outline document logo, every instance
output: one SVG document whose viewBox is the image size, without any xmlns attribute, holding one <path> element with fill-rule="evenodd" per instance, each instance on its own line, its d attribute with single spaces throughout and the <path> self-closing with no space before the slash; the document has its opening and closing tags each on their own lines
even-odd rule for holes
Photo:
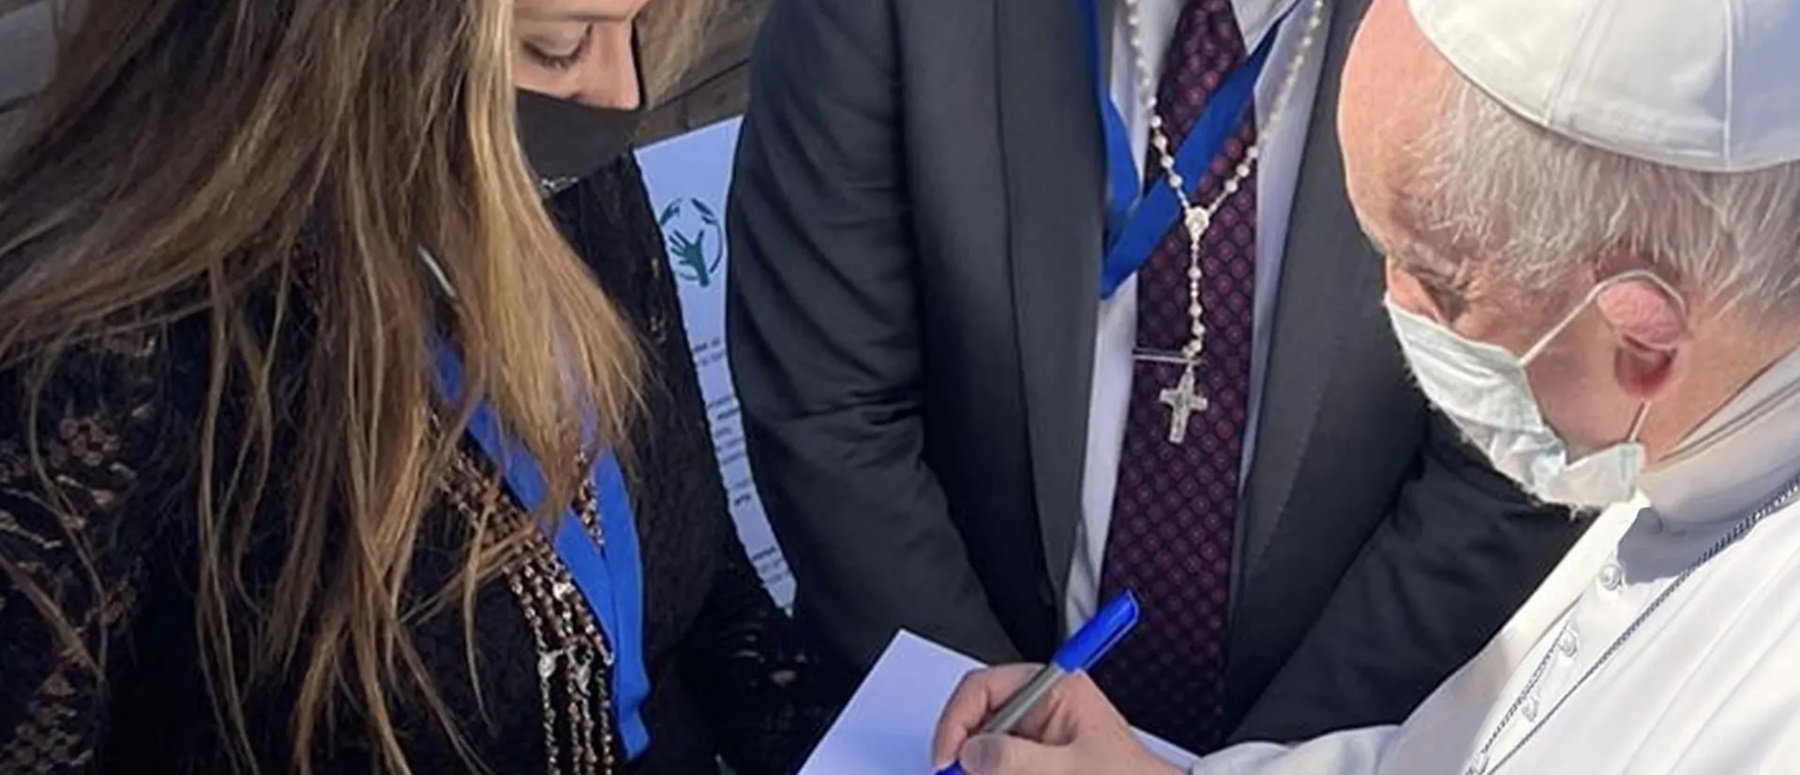
<svg viewBox="0 0 1800 775">
<path fill-rule="evenodd" d="M 715 281 L 725 253 L 723 230 L 715 209 L 698 198 L 674 199 L 662 209 L 658 217 L 658 223 L 664 234 L 673 271 L 678 277 L 701 288 L 709 288 Z"/>
</svg>

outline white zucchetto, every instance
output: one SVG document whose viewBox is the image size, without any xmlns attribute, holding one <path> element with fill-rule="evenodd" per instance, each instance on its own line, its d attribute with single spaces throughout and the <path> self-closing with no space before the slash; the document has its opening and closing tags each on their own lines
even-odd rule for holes
<svg viewBox="0 0 1800 775">
<path fill-rule="evenodd" d="M 1800 0 L 1407 0 L 1415 21 L 1428 40 L 1466 79 L 1529 121 L 1577 141 L 1625 155 L 1680 168 L 1712 172 L 1744 172 L 1800 159 Z"/>
</svg>

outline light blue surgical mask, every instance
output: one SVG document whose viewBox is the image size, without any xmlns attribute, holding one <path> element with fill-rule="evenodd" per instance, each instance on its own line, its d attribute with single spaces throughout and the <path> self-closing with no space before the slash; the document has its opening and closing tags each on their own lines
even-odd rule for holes
<svg viewBox="0 0 1800 775">
<path fill-rule="evenodd" d="M 1624 440 L 1576 458 L 1560 435 L 1544 419 L 1525 370 L 1607 288 L 1627 280 L 1646 280 L 1659 286 L 1679 303 L 1680 297 L 1664 280 L 1647 271 L 1633 270 L 1602 281 L 1573 309 L 1521 356 L 1493 344 L 1471 340 L 1432 320 L 1400 308 L 1389 298 L 1385 303 L 1407 361 L 1426 397 L 1458 426 L 1468 440 L 1486 455 L 1494 467 L 1542 502 L 1594 510 L 1632 499 L 1647 456 L 1638 436 L 1650 405 L 1641 406 Z"/>
</svg>

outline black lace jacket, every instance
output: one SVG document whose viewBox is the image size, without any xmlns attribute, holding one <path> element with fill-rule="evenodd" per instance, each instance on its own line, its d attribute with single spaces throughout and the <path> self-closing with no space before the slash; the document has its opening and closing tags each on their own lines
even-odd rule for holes
<svg viewBox="0 0 1800 775">
<path fill-rule="evenodd" d="M 177 325 L 161 336 L 116 340 L 81 350 L 57 369 L 35 419 L 20 411 L 22 374 L 0 373 L 0 603 L 0 774 L 223 772 L 223 744 L 199 667 L 194 612 L 195 541 L 191 484 L 184 481 L 204 385 L 204 335 Z M 557 196 L 552 208 L 609 293 L 627 312 L 651 352 L 649 411 L 627 472 L 639 524 L 645 577 L 645 650 L 653 688 L 644 710 L 653 741 L 649 753 L 614 771 L 647 775 L 715 775 L 721 757 L 740 775 L 791 773 L 829 718 L 815 694 L 808 661 L 792 640 L 787 620 L 766 594 L 733 529 L 661 239 L 634 160 L 627 156 Z M 580 726 L 569 689 L 544 679 L 544 646 L 536 640 L 526 575 L 512 574 L 481 589 L 475 604 L 473 681 L 459 612 L 422 617 L 412 625 L 413 640 L 477 760 L 493 773 L 583 773 L 579 754 L 603 732 Z M 417 554 L 414 583 L 425 591 L 449 576 L 468 522 L 519 517 L 484 466 L 469 462 L 447 478 L 433 523 Z M 398 701 L 395 710 L 411 765 L 416 773 L 466 772 L 470 768 L 420 703 Z M 265 772 L 285 772 L 288 718 L 284 690 L 273 689 L 250 702 L 249 733 Z M 318 772 L 360 774 L 374 771 L 360 716 L 345 710 L 329 739 L 316 743 Z M 99 665 L 88 662 L 46 623 L 27 588 L 54 599 Z M 26 455 L 27 422 L 35 422 L 44 459 L 67 504 L 53 507 Z M 537 569 L 551 576 L 561 571 L 552 562 Z"/>
</svg>

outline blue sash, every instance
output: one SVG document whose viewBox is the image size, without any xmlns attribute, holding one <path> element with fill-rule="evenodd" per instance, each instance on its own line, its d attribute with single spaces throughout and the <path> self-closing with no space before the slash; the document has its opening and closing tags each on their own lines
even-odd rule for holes
<svg viewBox="0 0 1800 775">
<path fill-rule="evenodd" d="M 642 583 L 639 550 L 632 506 L 622 472 L 615 457 L 608 451 L 598 458 L 591 472 L 598 502 L 604 547 L 595 542 L 571 508 L 564 506 L 554 523 L 543 526 L 554 549 L 599 624 L 613 652 L 611 701 L 627 760 L 638 757 L 647 747 L 650 739 L 640 711 L 650 689 L 643 652 Z M 485 400 L 476 407 L 467 430 L 498 469 L 519 505 L 530 514 L 540 506 L 548 488 L 538 463 L 525 448 L 507 436 L 497 415 Z M 434 341 L 436 382 L 445 404 L 456 407 L 462 391 L 462 369 L 458 357 L 441 341 Z"/>
<path fill-rule="evenodd" d="M 1117 288 L 1141 267 L 1177 219 L 1181 205 L 1160 174 L 1141 186 L 1122 114 L 1111 97 L 1105 69 L 1100 61 L 1102 34 L 1098 0 L 1079 0 L 1089 36 L 1087 56 L 1094 81 L 1106 151 L 1108 191 L 1105 230 L 1105 256 L 1101 271 L 1100 298 L 1110 298 Z M 1206 171 L 1236 129 L 1253 96 L 1254 89 L 1281 26 L 1299 2 L 1286 9 L 1246 60 L 1231 71 L 1209 98 L 1202 114 L 1175 155 L 1175 169 L 1190 187 L 1189 196 L 1193 196 Z"/>
</svg>

